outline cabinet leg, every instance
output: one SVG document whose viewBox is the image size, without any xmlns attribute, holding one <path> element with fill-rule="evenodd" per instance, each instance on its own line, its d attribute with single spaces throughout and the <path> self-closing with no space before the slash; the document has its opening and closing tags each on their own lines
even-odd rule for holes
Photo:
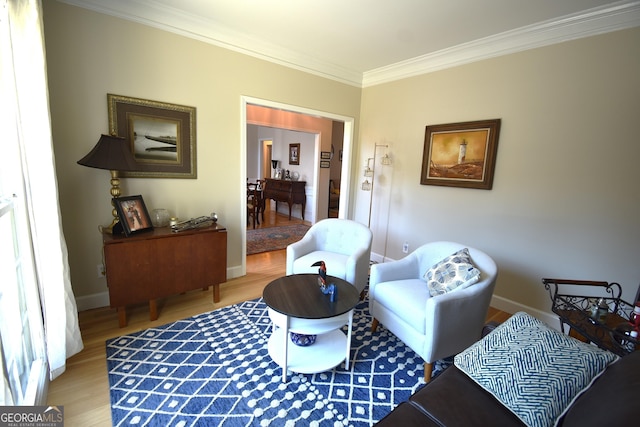
<svg viewBox="0 0 640 427">
<path fill-rule="evenodd" d="M 217 283 L 213 285 L 213 299 L 214 303 L 216 303 L 220 302 L 220 287 L 219 283 Z"/>
<path fill-rule="evenodd" d="M 150 302 L 149 303 L 150 321 L 153 321 L 158 319 L 157 301 L 156 299 L 152 299 L 148 301 Z"/>
<path fill-rule="evenodd" d="M 119 323 L 119 327 L 121 328 L 126 326 L 127 324 L 126 314 L 126 310 L 125 306 L 121 306 L 117 308 Z"/>
</svg>

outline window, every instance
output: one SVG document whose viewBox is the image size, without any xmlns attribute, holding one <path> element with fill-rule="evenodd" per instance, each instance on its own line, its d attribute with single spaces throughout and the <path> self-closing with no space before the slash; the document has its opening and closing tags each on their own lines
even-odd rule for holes
<svg viewBox="0 0 640 427">
<path fill-rule="evenodd" d="M 46 374 L 44 359 L 44 343 L 40 307 L 33 277 L 33 267 L 29 257 L 21 256 L 18 227 L 16 225 L 16 212 L 14 200 L 10 198 L 1 198 L 0 203 L 0 276 L 0 281 L 3 285 L 0 291 L 0 346 L 2 359 L 0 363 L 4 378 L 4 392 L 0 393 L 0 405 L 32 405 L 36 403 L 36 398 L 39 394 L 38 385 L 42 383 Z"/>
</svg>

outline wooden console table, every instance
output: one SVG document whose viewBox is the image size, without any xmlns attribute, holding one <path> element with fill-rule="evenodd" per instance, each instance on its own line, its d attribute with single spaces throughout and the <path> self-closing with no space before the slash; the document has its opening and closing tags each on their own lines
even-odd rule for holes
<svg viewBox="0 0 640 427">
<path fill-rule="evenodd" d="M 157 228 L 152 231 L 128 237 L 120 235 L 103 234 L 103 245 L 107 280 L 111 307 L 118 310 L 120 328 L 126 325 L 126 305 L 148 302 L 150 310 L 150 321 L 158 318 L 156 299 L 197 289 L 207 290 L 209 286 L 213 286 L 213 302 L 220 302 L 219 284 L 226 281 L 227 255 L 227 230 L 217 223 L 209 227 L 174 233 L 167 227 Z"/>
<path fill-rule="evenodd" d="M 305 191 L 306 181 L 298 181 L 275 179 L 271 179 L 267 178 L 265 184 L 263 195 L 263 199 L 273 199 L 276 203 L 276 212 L 277 210 L 277 202 L 286 202 L 289 207 L 289 220 L 291 220 L 291 215 L 292 205 L 297 204 L 302 204 L 302 210 L 301 214 L 303 221 L 306 203 L 306 195 Z"/>
</svg>

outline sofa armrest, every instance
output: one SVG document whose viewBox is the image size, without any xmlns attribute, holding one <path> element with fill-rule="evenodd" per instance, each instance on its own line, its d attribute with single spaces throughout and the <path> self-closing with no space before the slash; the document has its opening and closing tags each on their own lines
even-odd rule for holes
<svg viewBox="0 0 640 427">
<path fill-rule="evenodd" d="M 501 426 L 505 427 L 514 426 L 521 427 L 525 425 L 520 419 L 495 399 L 492 395 L 481 388 L 465 374 L 453 365 L 411 396 L 409 401 L 413 408 L 407 408 L 402 405 L 397 408 L 375 426 L 393 426 L 412 427 L 437 425 L 442 426 L 459 426 L 472 427 Z M 417 418 L 419 413 L 423 414 L 423 418 Z"/>
<path fill-rule="evenodd" d="M 562 427 L 570 427 L 590 425 L 606 425 L 615 426 L 636 425 L 638 421 L 637 405 L 640 400 L 640 350 L 630 353 L 608 367 L 605 371 L 570 407 L 561 420 Z"/>
<path fill-rule="evenodd" d="M 441 425 L 450 426 L 524 426 L 523 422 L 489 393 L 480 387 L 464 373 L 452 365 L 409 399 L 419 406 Z"/>
<path fill-rule="evenodd" d="M 442 425 L 432 420 L 422 409 L 410 402 L 401 402 L 393 411 L 388 414 L 374 426 L 378 427 L 409 427 L 413 426 L 426 427 L 442 427 Z"/>
</svg>

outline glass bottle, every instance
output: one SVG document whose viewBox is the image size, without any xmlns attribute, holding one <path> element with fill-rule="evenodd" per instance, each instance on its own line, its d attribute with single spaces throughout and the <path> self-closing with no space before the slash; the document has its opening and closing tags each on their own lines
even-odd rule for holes
<svg viewBox="0 0 640 427">
<path fill-rule="evenodd" d="M 634 309 L 630 317 L 630 323 L 636 327 L 636 329 L 640 329 L 640 301 L 638 301 L 634 307 Z"/>
<path fill-rule="evenodd" d="M 603 324 L 606 320 L 607 315 L 608 311 L 608 306 L 604 299 L 605 298 L 600 298 L 598 302 L 598 308 L 597 310 L 598 318 L 597 320 Z"/>
</svg>

